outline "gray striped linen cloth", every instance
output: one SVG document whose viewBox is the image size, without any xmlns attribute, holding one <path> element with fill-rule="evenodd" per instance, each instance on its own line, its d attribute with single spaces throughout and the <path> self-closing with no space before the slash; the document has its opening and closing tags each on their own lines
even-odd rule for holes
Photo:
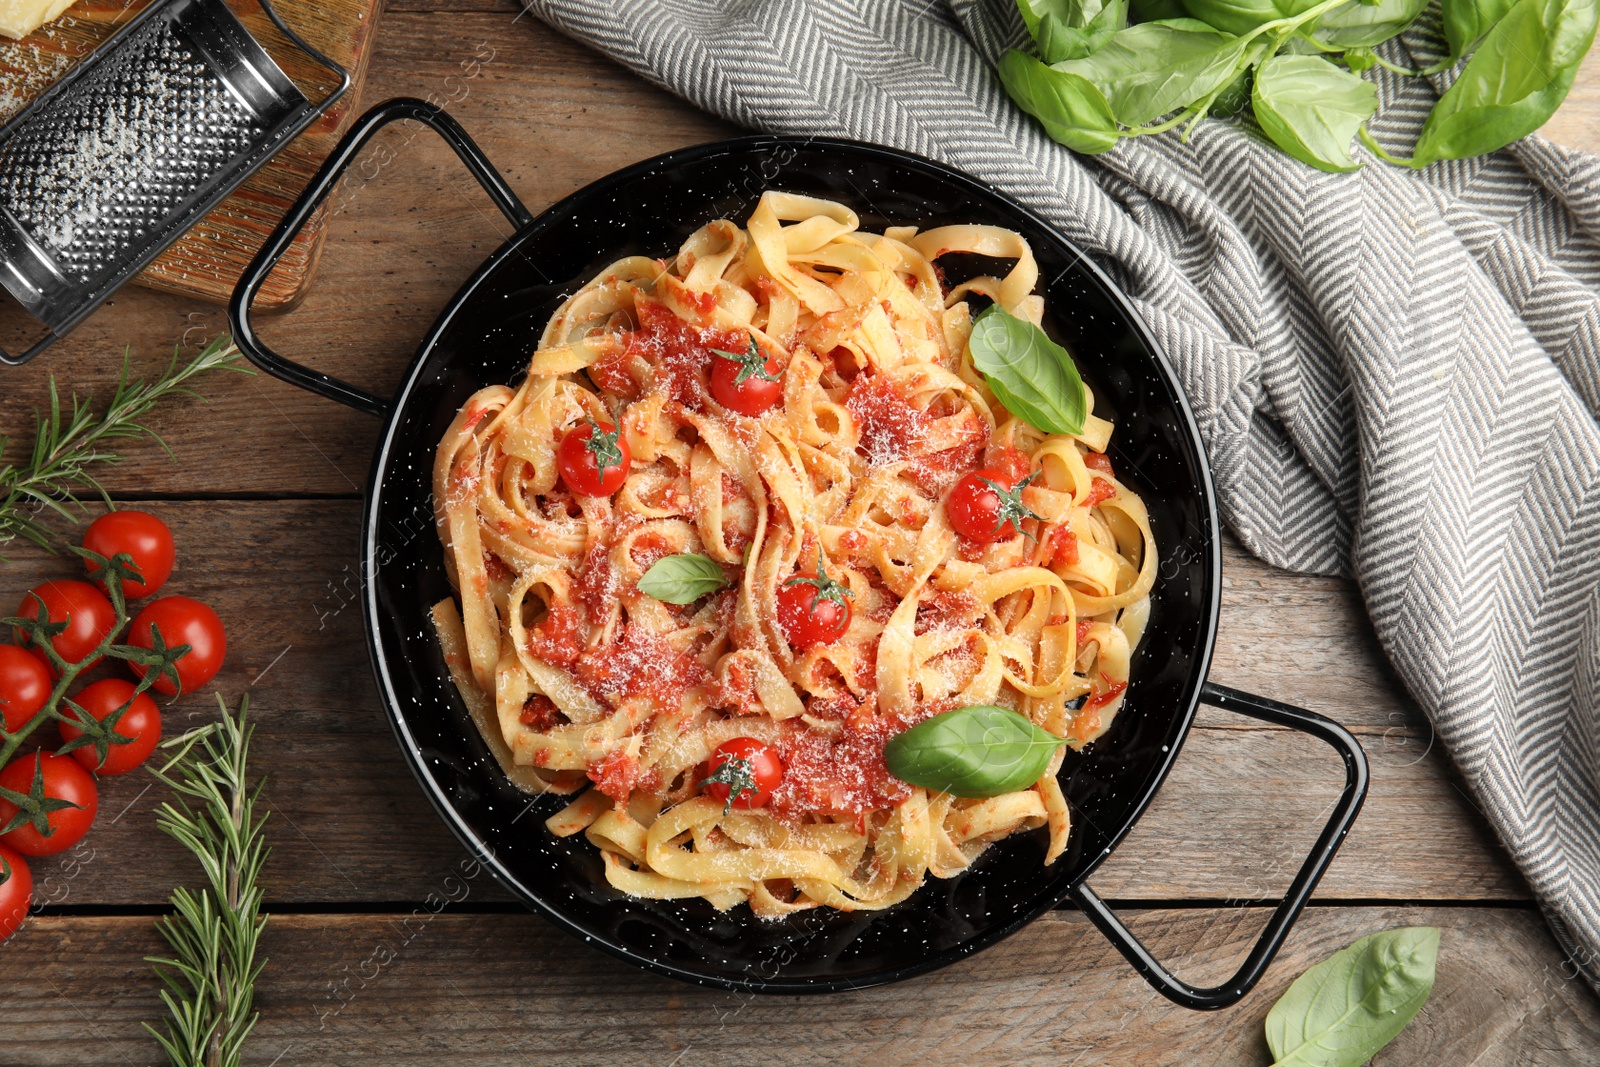
<svg viewBox="0 0 1600 1067">
<path fill-rule="evenodd" d="M 528 0 L 531 13 L 703 108 L 757 131 L 848 137 L 907 149 L 962 169 L 1019 199 L 1085 248 L 1121 282 L 1175 364 L 1206 438 L 1227 525 L 1250 552 L 1283 569 L 1355 576 L 1382 644 L 1539 898 L 1559 939 L 1594 981 L 1600 959 L 1600 285 L 1600 160 L 1533 137 L 1489 158 L 1437 164 L 1419 174 L 1373 161 L 1354 174 L 1324 174 L 1279 153 L 1241 122 L 1205 120 L 1185 146 L 1175 134 L 1127 140 L 1102 157 L 1075 156 L 1008 101 L 992 69 L 1005 47 L 1025 39 L 1011 0 Z M 1443 83 L 1384 75 L 1373 131 L 1380 142 L 1407 151 Z M 1385 55 L 1406 65 L 1424 65 L 1441 55 L 1435 11 Z"/>
</svg>

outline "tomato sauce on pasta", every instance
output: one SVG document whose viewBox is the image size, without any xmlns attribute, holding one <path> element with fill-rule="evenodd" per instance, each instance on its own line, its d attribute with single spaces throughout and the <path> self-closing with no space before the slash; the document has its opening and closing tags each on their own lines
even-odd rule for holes
<svg viewBox="0 0 1600 1067">
<path fill-rule="evenodd" d="M 455 596 L 436 605 L 433 617 L 451 674 L 486 741 L 519 788 L 573 797 L 545 826 L 554 835 L 584 834 L 603 854 L 608 881 L 623 892 L 652 898 L 697 897 L 775 917 L 804 907 L 883 908 L 967 867 L 993 841 L 1045 826 L 1048 864 L 1065 850 L 1071 821 L 1056 775 L 1062 752 L 1034 784 L 996 797 L 958 798 L 897 780 L 885 765 L 884 743 L 934 714 L 969 705 L 1000 705 L 1081 749 L 1108 730 L 1126 698 L 1131 653 L 1144 631 L 1158 556 L 1144 506 L 1105 457 L 1113 426 L 1090 409 L 1079 434 L 1047 434 L 1009 413 L 974 366 L 967 344 L 976 305 L 994 304 L 1037 325 L 1044 311 L 1033 254 L 1020 234 L 990 226 L 895 227 L 869 234 L 844 204 L 769 190 L 743 225 L 719 219 L 694 232 L 671 259 L 618 259 L 565 301 L 542 332 L 521 385 L 491 385 L 470 397 L 439 444 L 434 475 L 435 508 Z M 946 507 L 953 487 L 972 472 L 998 474 L 1024 516 L 990 541 L 961 536 Z M 756 808 L 710 796 L 712 755 L 739 738 L 777 754 L 783 773 Z M 672 604 L 640 590 L 642 578 L 668 557 L 693 557 L 709 592 Z M 782 602 L 797 582 L 817 591 L 795 599 L 845 627 L 829 639 L 798 639 Z M 937 260 L 959 251 L 1005 267 L 949 288 Z M 568 447 L 618 486 L 608 492 L 567 472 Z"/>
</svg>

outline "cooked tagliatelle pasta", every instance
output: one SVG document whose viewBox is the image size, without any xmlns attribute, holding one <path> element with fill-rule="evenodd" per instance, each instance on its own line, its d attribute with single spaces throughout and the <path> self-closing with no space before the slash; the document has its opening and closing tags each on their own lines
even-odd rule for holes
<svg viewBox="0 0 1600 1067">
<path fill-rule="evenodd" d="M 937 713 L 975 704 L 1010 708 L 1078 749 L 1102 735 L 1123 703 L 1131 656 L 1146 623 L 1158 556 L 1142 501 L 1115 477 L 1105 453 L 1113 426 L 1090 412 L 1076 435 L 1044 433 L 1006 411 L 974 365 L 968 344 L 974 311 L 992 303 L 1036 325 L 1043 312 L 1033 252 L 1018 233 L 976 224 L 867 233 L 844 204 L 767 191 L 743 228 L 723 219 L 697 229 L 671 259 L 621 258 L 570 297 L 549 321 L 520 385 L 484 387 L 463 406 L 438 447 L 433 490 L 450 580 L 460 596 L 433 609 L 444 654 L 475 723 L 520 788 L 575 795 L 546 825 L 556 835 L 584 834 L 602 853 L 611 885 L 644 898 L 704 897 L 720 909 L 747 902 L 762 917 L 810 907 L 884 908 L 904 899 L 926 880 L 960 873 L 994 840 L 1046 826 L 1050 864 L 1069 841 L 1069 811 L 1056 777 L 1063 751 L 1029 787 L 968 800 L 899 781 L 885 767 L 885 741 Z M 992 540 L 961 535 L 946 503 L 974 471 L 1014 494 L 1021 510 Z M 779 756 L 781 780 L 719 787 L 712 754 L 736 739 Z M 647 588 L 688 590 L 673 604 L 640 590 L 641 578 L 667 556 L 690 560 L 693 581 Z M 937 261 L 955 252 L 1002 268 L 947 289 Z M 797 587 L 821 631 L 820 637 L 785 615 Z"/>
</svg>

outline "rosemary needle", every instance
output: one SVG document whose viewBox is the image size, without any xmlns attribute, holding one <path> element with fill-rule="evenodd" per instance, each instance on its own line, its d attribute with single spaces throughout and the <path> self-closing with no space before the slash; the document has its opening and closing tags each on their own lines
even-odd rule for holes
<svg viewBox="0 0 1600 1067">
<path fill-rule="evenodd" d="M 109 496 L 91 468 L 98 464 L 112 465 L 122 458 L 110 445 L 120 439 L 148 437 L 167 448 L 158 434 L 141 420 L 164 398 L 176 395 L 198 396 L 187 384 L 200 374 L 218 367 L 252 373 L 237 361 L 240 353 L 225 334 L 209 342 L 191 361 L 181 364 L 177 350 L 166 368 L 149 378 L 132 378 L 129 358 L 126 352 L 116 390 L 102 413 L 96 414 L 89 400 L 71 396 L 70 411 L 65 411 L 53 374 L 50 380 L 48 413 L 37 413 L 33 447 L 25 460 L 0 467 L 0 549 L 20 537 L 53 551 L 52 532 L 40 517 L 50 511 L 72 522 L 80 518 L 71 511 L 85 507 L 76 493 L 90 491 L 110 504 Z M 0 454 L 9 439 L 0 434 Z"/>
</svg>

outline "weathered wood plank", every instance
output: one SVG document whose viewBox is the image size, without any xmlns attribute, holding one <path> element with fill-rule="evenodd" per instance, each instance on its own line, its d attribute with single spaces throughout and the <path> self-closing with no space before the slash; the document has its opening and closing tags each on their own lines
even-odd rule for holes
<svg viewBox="0 0 1600 1067">
<path fill-rule="evenodd" d="M 370 679 L 356 596 L 355 563 L 359 508 L 355 501 L 236 501 L 163 502 L 152 507 L 174 527 L 180 565 L 168 588 L 213 604 L 229 627 L 229 661 L 212 689 L 231 698 L 249 691 L 259 727 L 255 766 L 269 777 L 266 799 L 275 821 L 268 897 L 290 901 L 418 900 L 461 853 L 402 764 Z M 1411 730 L 1386 735 L 1382 685 L 1362 681 L 1369 699 L 1340 705 L 1337 694 L 1382 670 L 1344 583 L 1293 578 L 1252 563 L 1228 597 L 1221 630 L 1246 635 L 1215 672 L 1219 680 L 1264 688 L 1271 695 L 1327 711 L 1361 728 L 1375 769 L 1371 799 L 1321 891 L 1326 897 L 1406 900 L 1521 898 L 1527 891 L 1464 794 L 1448 761 Z M 1248 720 L 1208 710 L 1152 810 L 1094 881 L 1102 893 L 1126 899 L 1262 899 L 1282 891 L 1343 782 L 1337 761 L 1321 743 L 1278 729 L 1241 729 Z M 90 840 L 95 858 L 41 897 L 56 904 L 121 904 L 158 902 L 185 868 L 183 855 L 152 831 L 150 814 L 159 796 L 140 775 L 104 782 L 101 823 Z M 5 569 L 0 608 L 45 577 L 75 574 L 71 563 L 24 546 Z M 187 696 L 166 713 L 170 732 L 213 714 L 215 695 L 208 692 Z M 1298 646 L 1326 649 L 1321 660 Z M 118 857 L 141 856 L 132 867 Z"/>
<path fill-rule="evenodd" d="M 1423 1012 L 1374 1063 L 1557 1067 L 1590 1063 L 1600 1040 L 1600 1003 L 1565 964 L 1536 912 L 1519 908 L 1311 908 L 1259 989 L 1226 1013 L 1200 1014 L 1178 1008 L 1154 995 L 1077 912 L 1054 913 L 1003 943 L 942 971 L 892 987 L 823 997 L 777 998 L 702 989 L 643 973 L 581 944 L 532 915 L 439 914 L 275 917 L 263 941 L 268 962 L 256 1001 L 262 1013 L 246 1058 L 249 1063 L 435 1065 L 647 1063 L 666 1064 L 1048 1063 L 1076 1065 L 1234 1065 L 1264 1067 L 1269 1061 L 1261 1024 L 1270 1005 L 1302 970 L 1363 934 L 1400 925 L 1437 924 L 1443 930 L 1437 986 Z M 160 1054 L 138 1023 L 158 1017 L 155 985 L 140 958 L 161 948 L 146 917 L 41 919 L 0 949 L 0 962 L 26 953 L 26 966 L 0 966 L 6 1023 L 0 1030 L 0 1062 L 37 1066 L 148 1063 Z M 1265 917 L 1264 909 L 1149 910 L 1129 917 L 1181 974 L 1216 980 L 1232 968 Z"/>
</svg>

